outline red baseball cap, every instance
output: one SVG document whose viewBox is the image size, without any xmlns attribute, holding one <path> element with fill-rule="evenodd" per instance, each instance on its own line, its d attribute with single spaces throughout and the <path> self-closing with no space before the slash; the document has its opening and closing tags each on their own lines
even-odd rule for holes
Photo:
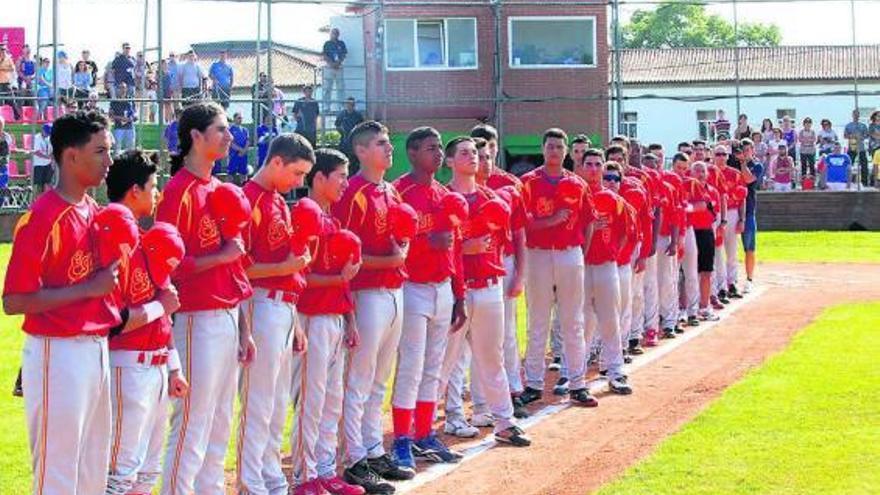
<svg viewBox="0 0 880 495">
<path fill-rule="evenodd" d="M 392 235 L 397 242 L 408 242 L 414 238 L 417 232 L 419 220 L 418 214 L 409 204 L 403 203 L 398 203 L 391 206 L 388 213 Z"/>
<path fill-rule="evenodd" d="M 309 198 L 301 198 L 290 208 L 292 224 L 291 247 L 294 253 L 303 254 L 308 243 L 320 234 L 323 218 L 323 213 L 319 205 L 313 200 Z"/>
<path fill-rule="evenodd" d="M 461 194 L 454 192 L 449 192 L 441 198 L 440 206 L 442 217 L 442 224 L 446 226 L 457 227 L 468 218 L 469 210 L 467 200 Z"/>
<path fill-rule="evenodd" d="M 352 231 L 345 229 L 341 229 L 327 237 L 327 248 L 330 259 L 331 268 L 335 269 L 343 267 L 350 259 L 356 264 L 361 262 L 361 241 Z"/>
<path fill-rule="evenodd" d="M 218 222 L 222 238 L 226 240 L 233 238 L 241 233 L 251 219 L 252 208 L 241 188 L 231 183 L 221 183 L 209 195 L 207 199 L 210 215 Z"/>
<path fill-rule="evenodd" d="M 165 290 L 170 284 L 170 276 L 183 259 L 185 252 L 185 244 L 177 228 L 167 222 L 156 222 L 143 236 L 141 240 L 142 249 L 145 255 L 148 272 L 154 285 Z"/>
<path fill-rule="evenodd" d="M 518 189 L 513 185 L 507 185 L 509 186 L 504 186 L 495 191 L 498 196 L 503 200 L 510 206 L 512 210 L 515 205 L 521 200 L 521 195 Z"/>
<path fill-rule="evenodd" d="M 129 257 L 138 244 L 139 240 L 139 231 L 137 222 L 132 212 L 126 207 L 117 203 L 111 203 L 99 211 L 94 218 L 93 227 L 96 231 L 97 248 L 99 265 L 105 267 L 124 257 Z"/>
<path fill-rule="evenodd" d="M 477 212 L 473 228 L 472 235 L 482 235 L 487 232 L 492 232 L 506 228 L 509 224 L 511 212 L 510 206 L 506 202 L 500 198 L 492 198 L 481 205 Z"/>
<path fill-rule="evenodd" d="M 564 206 L 573 207 L 581 200 L 584 192 L 584 186 L 579 180 L 573 177 L 566 177 L 559 182 L 557 188 L 557 197 Z"/>
</svg>

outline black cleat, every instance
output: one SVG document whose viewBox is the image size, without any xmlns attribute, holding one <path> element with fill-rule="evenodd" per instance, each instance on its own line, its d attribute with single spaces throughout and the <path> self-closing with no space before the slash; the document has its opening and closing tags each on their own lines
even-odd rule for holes
<svg viewBox="0 0 880 495">
<path fill-rule="evenodd" d="M 553 394 L 559 396 L 563 396 L 567 394 L 569 390 L 569 379 L 565 377 L 560 377 L 555 385 L 553 389 Z"/>
<path fill-rule="evenodd" d="M 598 403 L 597 399 L 589 393 L 588 389 L 584 388 L 580 389 L 569 391 L 570 400 L 574 403 L 581 406 L 586 407 L 597 407 Z"/>
<path fill-rule="evenodd" d="M 366 459 L 363 459 L 358 462 L 343 472 L 343 479 L 348 483 L 360 486 L 369 494 L 386 495 L 390 495 L 395 492 L 395 488 L 390 484 L 384 482 L 380 476 L 371 469 Z"/>
<path fill-rule="evenodd" d="M 399 466 L 394 462 L 390 455 L 387 453 L 379 457 L 367 460 L 370 469 L 382 478 L 392 481 L 402 481 L 414 478 L 415 472 L 413 469 Z"/>
<path fill-rule="evenodd" d="M 519 396 L 512 396 L 511 398 L 514 410 L 514 417 L 518 419 L 524 419 L 529 417 L 530 415 L 526 409 L 525 405 Z"/>
<path fill-rule="evenodd" d="M 531 439 L 525 434 L 523 430 L 516 426 L 512 426 L 504 430 L 496 433 L 495 434 L 495 440 L 500 443 L 506 443 L 518 447 L 526 447 L 531 445 Z"/>
<path fill-rule="evenodd" d="M 640 355 L 644 354 L 644 350 L 640 343 L 640 339 L 629 339 L 628 350 L 629 354 L 636 355 Z"/>
<path fill-rule="evenodd" d="M 529 387 L 525 387 L 524 391 L 520 394 L 519 398 L 524 405 L 530 404 L 530 403 L 541 400 L 542 396 L 542 391 Z"/>
<path fill-rule="evenodd" d="M 729 298 L 737 299 L 741 299 L 743 297 L 742 296 L 737 289 L 735 285 L 731 284 L 728 288 L 727 294 Z"/>
<path fill-rule="evenodd" d="M 616 394 L 623 395 L 628 395 L 632 394 L 632 388 L 628 385 L 626 376 L 620 375 L 622 376 L 615 377 L 609 380 L 609 387 L 610 391 Z"/>
<path fill-rule="evenodd" d="M 676 338 L 676 334 L 674 329 L 670 328 L 664 328 L 662 334 L 662 338 L 667 339 L 672 339 Z"/>
<path fill-rule="evenodd" d="M 687 325 L 693 327 L 699 326 L 700 323 L 698 318 L 696 317 L 698 316 L 689 316 L 687 320 Z"/>
</svg>

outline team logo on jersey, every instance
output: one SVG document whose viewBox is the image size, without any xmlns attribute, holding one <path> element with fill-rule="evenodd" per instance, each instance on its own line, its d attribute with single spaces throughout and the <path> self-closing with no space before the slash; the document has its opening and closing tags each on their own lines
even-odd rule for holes
<svg viewBox="0 0 880 495">
<path fill-rule="evenodd" d="M 142 267 L 136 267 L 132 273 L 129 293 L 132 303 L 139 303 L 149 297 L 152 286 L 152 284 L 148 274 Z"/>
<path fill-rule="evenodd" d="M 549 216 L 553 214 L 555 209 L 555 205 L 554 201 L 550 198 L 544 197 L 539 197 L 536 204 L 537 216 L 540 218 Z"/>
<path fill-rule="evenodd" d="M 374 216 L 374 222 L 376 230 L 376 234 L 380 235 L 386 233 L 388 229 L 387 218 L 387 214 L 388 210 L 386 205 L 383 203 L 379 203 L 381 204 L 376 204 Z"/>
<path fill-rule="evenodd" d="M 198 228 L 198 235 L 201 247 L 208 247 L 219 242 L 219 230 L 216 221 L 208 215 L 201 216 L 201 219 Z"/>
<path fill-rule="evenodd" d="M 288 227 L 280 217 L 274 217 L 269 226 L 267 234 L 267 239 L 270 250 L 275 250 L 282 244 L 287 243 L 290 236 Z"/>
<path fill-rule="evenodd" d="M 71 258 L 67 274 L 68 279 L 71 284 L 79 282 L 92 273 L 94 266 L 94 258 L 92 253 L 81 250 L 77 250 Z"/>
<path fill-rule="evenodd" d="M 418 233 L 428 232 L 432 231 L 434 226 L 434 218 L 433 214 L 422 214 L 420 211 L 418 214 Z"/>
</svg>

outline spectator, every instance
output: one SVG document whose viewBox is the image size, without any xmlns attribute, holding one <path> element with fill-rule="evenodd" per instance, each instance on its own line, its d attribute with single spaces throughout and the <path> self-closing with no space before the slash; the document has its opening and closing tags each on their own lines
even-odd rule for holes
<svg viewBox="0 0 880 495">
<path fill-rule="evenodd" d="M 213 99 L 219 102 L 224 109 L 228 109 L 232 89 L 234 82 L 234 72 L 232 68 L 228 63 L 228 52 L 224 49 L 220 54 L 219 60 L 215 61 L 211 66 L 209 71 L 209 75 L 212 82 L 212 93 Z"/>
<path fill-rule="evenodd" d="M 766 142 L 764 142 L 763 135 L 762 133 L 757 131 L 752 133 L 751 137 L 754 143 L 755 157 L 757 161 L 765 166 L 768 164 L 769 158 L 768 146 Z"/>
<path fill-rule="evenodd" d="M 305 137 L 314 147 L 316 144 L 317 120 L 320 112 L 318 103 L 312 97 L 313 89 L 310 85 L 304 88 L 304 96 L 296 101 L 293 108 L 293 112 L 297 121 L 297 133 Z"/>
<path fill-rule="evenodd" d="M 815 176 L 816 171 L 815 169 L 817 134 L 812 128 L 812 119 L 808 117 L 803 120 L 803 127 L 798 135 L 799 151 L 800 155 L 801 171 L 802 178 L 808 175 Z"/>
<path fill-rule="evenodd" d="M 786 144 L 782 143 L 778 145 L 778 152 L 773 164 L 771 166 L 773 181 L 774 181 L 773 190 L 779 192 L 788 192 L 792 190 L 792 176 L 794 169 L 794 161 L 788 153 Z"/>
<path fill-rule="evenodd" d="M 774 125 L 771 119 L 766 118 L 762 120 L 762 124 L 760 132 L 761 132 L 763 139 L 764 143 L 769 143 L 773 139 L 773 135 Z"/>
<path fill-rule="evenodd" d="M 777 155 L 780 144 L 786 144 L 781 128 L 773 128 L 773 138 L 767 143 L 768 159 L 767 163 L 771 166 L 768 171 L 771 177 L 773 174 L 772 165 L 774 162 Z"/>
<path fill-rule="evenodd" d="M 355 98 L 350 97 L 345 100 L 344 108 L 337 116 L 335 120 L 335 127 L 340 133 L 340 150 L 344 152 L 351 160 L 353 151 L 349 137 L 351 130 L 358 124 L 364 121 L 363 115 L 355 109 Z"/>
<path fill-rule="evenodd" d="M 323 46 L 322 54 L 325 64 L 323 71 L 323 105 L 326 112 L 332 111 L 330 107 L 334 89 L 338 90 L 340 101 L 345 92 L 345 85 L 343 69 L 343 63 L 347 55 L 347 48 L 345 42 L 339 39 L 340 32 L 338 28 L 332 28 L 330 32 L 330 38 Z"/>
<path fill-rule="evenodd" d="M 178 134 L 180 110 L 174 110 L 173 118 L 166 127 L 163 136 L 167 149 L 170 153 L 175 154 L 179 153 L 179 138 Z"/>
<path fill-rule="evenodd" d="M 169 86 L 172 96 L 169 98 L 172 98 L 180 93 L 179 80 L 179 71 L 180 65 L 174 52 L 170 52 L 167 61 L 167 70 L 164 72 L 169 75 L 171 79 L 171 85 Z"/>
<path fill-rule="evenodd" d="M 860 122 L 860 117 L 859 110 L 855 109 L 852 113 L 853 120 L 845 126 L 844 138 L 848 141 L 848 153 L 853 164 L 858 160 L 859 170 L 861 178 L 861 184 L 867 186 L 869 177 L 867 156 L 865 146 L 865 142 L 868 135 L 868 128 L 865 124 Z"/>
<path fill-rule="evenodd" d="M 738 120 L 738 125 L 734 133 L 734 139 L 741 139 L 750 138 L 753 133 L 751 128 L 748 123 L 748 118 L 746 114 L 740 114 Z"/>
<path fill-rule="evenodd" d="M 823 160 L 825 169 L 826 182 L 826 186 L 829 190 L 836 191 L 846 190 L 848 188 L 851 175 L 852 165 L 852 159 L 850 155 L 842 153 L 841 146 L 839 143 L 835 143 L 831 154 L 826 155 Z"/>
<path fill-rule="evenodd" d="M 33 94 L 35 75 L 36 77 L 36 65 L 35 60 L 31 54 L 28 44 L 23 45 L 20 57 L 16 66 L 16 70 L 18 74 L 18 81 L 19 91 L 22 95 L 29 96 Z"/>
<path fill-rule="evenodd" d="M 135 95 L 138 97 L 142 97 L 146 87 L 146 83 L 148 68 L 143 53 L 139 51 L 136 54 L 134 64 L 133 72 L 135 83 Z"/>
<path fill-rule="evenodd" d="M 134 106 L 127 95 L 129 94 L 129 89 L 126 83 L 121 83 L 117 85 L 119 97 L 111 102 L 109 115 L 113 123 L 114 148 L 114 152 L 119 153 L 134 148 L 135 144 L 135 132 L 134 123 L 137 119 Z"/>
<path fill-rule="evenodd" d="M 0 116 L 0 174 L 8 175 L 8 167 L 10 159 L 12 153 L 16 151 L 14 145 L 14 139 L 12 135 L 5 131 L 5 120 Z"/>
<path fill-rule="evenodd" d="M 875 151 L 880 149 L 880 110 L 873 111 L 870 116 L 870 123 L 868 127 L 869 141 L 868 146 L 869 154 L 873 157 Z"/>
<path fill-rule="evenodd" d="M 20 115 L 18 105 L 12 87 L 12 83 L 16 73 L 15 65 L 5 45 L 0 45 L 0 105 L 8 105 L 12 106 L 15 120 L 20 120 Z"/>
<path fill-rule="evenodd" d="M 204 72 L 201 67 L 197 64 L 195 54 L 192 50 L 185 54 L 186 60 L 179 68 L 178 73 L 178 85 L 181 89 L 181 96 L 184 100 L 184 106 L 193 103 L 200 99 L 206 79 Z"/>
<path fill-rule="evenodd" d="M 873 169 L 871 177 L 872 177 L 872 185 L 877 186 L 880 182 L 880 147 L 873 152 L 872 159 L 872 163 Z"/>
<path fill-rule="evenodd" d="M 285 95 L 281 89 L 273 86 L 272 92 L 273 94 L 273 113 L 277 116 L 282 116 L 286 114 L 285 101 Z"/>
<path fill-rule="evenodd" d="M 833 152 L 834 144 L 839 142 L 839 139 L 836 133 L 832 128 L 832 124 L 830 120 L 826 119 L 822 119 L 820 123 L 821 129 L 818 133 L 817 137 L 819 146 L 819 151 L 820 155 L 829 154 Z"/>
<path fill-rule="evenodd" d="M 249 138 L 249 130 L 242 125 L 243 119 L 241 113 L 236 112 L 233 117 L 233 123 L 230 127 L 230 132 L 232 135 L 232 140 L 230 147 L 227 172 L 232 178 L 235 183 L 239 185 L 243 184 L 248 175 L 248 160 Z"/>
<path fill-rule="evenodd" d="M 46 111 L 50 101 L 53 97 L 53 79 L 54 75 L 50 65 L 50 60 L 42 57 L 40 66 L 37 72 L 36 85 L 37 89 L 36 94 L 37 98 L 38 118 L 42 120 L 47 120 L 47 115 Z"/>
<path fill-rule="evenodd" d="M 117 51 L 113 59 L 105 66 L 103 79 L 104 83 L 104 87 L 105 91 L 110 99 L 116 99 L 116 89 L 115 74 L 113 68 L 113 63 L 120 54 Z"/>
<path fill-rule="evenodd" d="M 82 111 L 89 112 L 95 112 L 103 115 L 106 112 L 98 106 L 98 96 L 97 92 L 93 91 L 89 93 L 88 98 Z"/>
<path fill-rule="evenodd" d="M 163 107 L 162 112 L 166 123 L 170 122 L 175 119 L 174 112 L 175 104 L 173 100 L 174 97 L 175 77 L 171 72 L 168 60 L 161 60 L 160 65 L 161 79 L 158 83 L 158 91 L 163 95 Z"/>
<path fill-rule="evenodd" d="M 74 95 L 78 103 L 79 108 L 82 108 L 90 93 L 93 83 L 91 70 L 85 61 L 82 61 L 77 62 L 75 71 L 73 75 Z"/>
<path fill-rule="evenodd" d="M 34 136 L 32 165 L 33 163 L 33 177 L 34 195 L 35 199 L 46 190 L 46 188 L 52 184 L 54 172 L 52 160 L 52 147 L 50 138 L 52 125 L 47 123 L 42 125 L 41 129 L 41 133 Z"/>
<path fill-rule="evenodd" d="M 712 125 L 712 127 L 715 131 L 715 138 L 718 142 L 730 139 L 730 133 L 731 125 L 730 121 L 726 119 L 725 113 L 723 110 L 719 109 L 717 113 L 717 117 L 715 121 Z"/>
<path fill-rule="evenodd" d="M 790 117 L 787 115 L 783 117 L 781 130 L 782 132 L 782 138 L 785 142 L 789 154 L 793 159 L 796 158 L 797 133 Z"/>
<path fill-rule="evenodd" d="M 270 113 L 266 113 L 263 122 L 257 129 L 257 146 L 258 152 L 257 169 L 261 167 L 267 155 L 270 142 L 278 133 L 275 123 L 274 116 Z"/>
<path fill-rule="evenodd" d="M 55 71 L 57 82 L 58 97 L 65 102 L 73 97 L 74 92 L 73 77 L 73 68 L 69 62 L 66 52 L 60 51 L 56 53 L 58 55 Z"/>
<path fill-rule="evenodd" d="M 144 99 L 149 101 L 146 104 L 147 121 L 151 123 L 156 122 L 158 111 L 157 94 L 158 86 L 154 77 L 150 77 L 147 81 L 144 95 Z"/>
<path fill-rule="evenodd" d="M 112 63 L 114 82 L 117 88 L 124 84 L 130 93 L 119 95 L 123 98 L 133 95 L 136 87 L 135 75 L 134 71 L 135 67 L 135 59 L 130 55 L 131 47 L 129 43 L 123 43 L 122 48 L 122 52 L 116 56 Z"/>
<path fill-rule="evenodd" d="M 98 77 L 98 67 L 96 63 L 90 59 L 90 50 L 83 50 L 81 53 L 81 61 L 85 63 L 89 69 L 91 73 L 92 77 L 92 82 L 91 86 L 93 89 L 96 85 Z"/>
<path fill-rule="evenodd" d="M 271 113 L 272 105 L 272 98 L 271 85 L 268 76 L 264 73 L 260 73 L 257 82 L 252 88 L 252 95 L 254 99 L 254 109 L 253 116 L 254 122 L 263 122 L 266 113 Z"/>
</svg>

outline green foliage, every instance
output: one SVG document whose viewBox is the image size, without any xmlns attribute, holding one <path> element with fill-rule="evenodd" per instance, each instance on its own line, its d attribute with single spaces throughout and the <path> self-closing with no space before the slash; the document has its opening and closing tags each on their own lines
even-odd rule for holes
<svg viewBox="0 0 880 495">
<path fill-rule="evenodd" d="M 775 25 L 740 23 L 735 37 L 733 24 L 719 15 L 707 13 L 705 5 L 684 3 L 669 1 L 652 10 L 636 10 L 631 17 L 630 23 L 622 26 L 623 43 L 625 48 L 672 48 L 695 47 L 735 47 L 735 38 L 741 46 L 778 46 L 781 40 L 780 29 Z"/>
</svg>

